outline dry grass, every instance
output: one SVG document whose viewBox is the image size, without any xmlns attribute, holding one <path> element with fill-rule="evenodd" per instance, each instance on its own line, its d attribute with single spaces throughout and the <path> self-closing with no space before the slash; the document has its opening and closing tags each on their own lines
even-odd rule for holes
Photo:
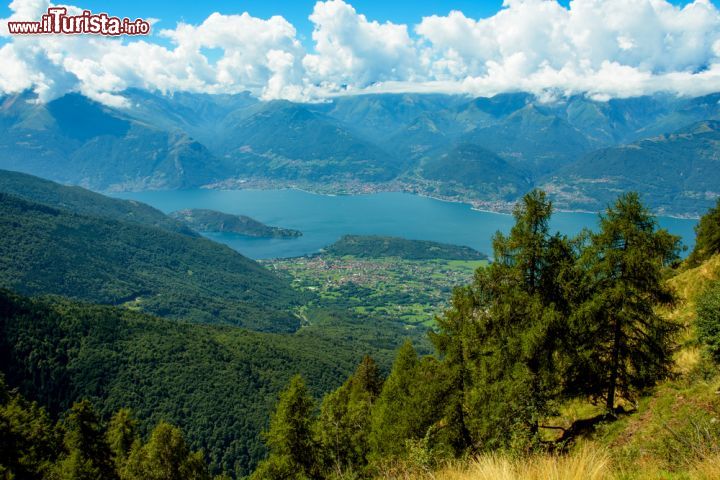
<svg viewBox="0 0 720 480">
<path fill-rule="evenodd" d="M 715 480 L 720 479 L 720 454 L 704 459 L 700 462 L 693 466 L 690 472 L 690 478 L 694 480 Z"/>
<path fill-rule="evenodd" d="M 435 472 L 421 469 L 396 466 L 377 478 L 385 480 L 649 480 L 720 480 L 720 453 L 700 459 L 683 472 L 672 472 L 665 469 L 662 465 L 652 462 L 643 463 L 642 468 L 628 471 L 621 467 L 614 466 L 611 456 L 611 451 L 592 443 L 588 443 L 569 455 L 540 455 L 522 459 L 517 459 L 498 454 L 490 454 L 481 456 L 469 461 L 456 462 Z"/>
<path fill-rule="evenodd" d="M 435 472 L 419 469 L 407 468 L 397 468 L 386 471 L 379 477 L 388 480 L 553 480 L 607 480 L 613 478 L 610 457 L 604 449 L 586 446 L 578 449 L 571 455 L 539 455 L 522 458 L 515 458 L 501 454 L 486 454 L 472 460 L 454 462 Z"/>
<path fill-rule="evenodd" d="M 539 455 L 523 459 L 513 459 L 499 455 L 488 455 L 480 457 L 459 468 L 448 468 L 439 472 L 435 476 L 435 480 L 604 480 L 612 477 L 610 458 L 604 450 L 585 447 L 570 455 L 562 456 Z"/>
</svg>

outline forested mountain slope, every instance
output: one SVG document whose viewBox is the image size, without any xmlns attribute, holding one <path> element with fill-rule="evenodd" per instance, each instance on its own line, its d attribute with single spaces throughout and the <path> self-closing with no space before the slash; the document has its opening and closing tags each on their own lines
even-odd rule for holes
<svg viewBox="0 0 720 480">
<path fill-rule="evenodd" d="M 338 386 L 368 347 L 342 345 L 336 339 L 319 334 L 294 336 L 256 333 L 230 326 L 209 326 L 159 319 L 126 309 L 82 304 L 60 298 L 26 299 L 0 289 L 0 364 L 8 384 L 56 414 L 70 407 L 73 402 L 83 398 L 91 400 L 105 417 L 122 407 L 130 408 L 141 421 L 141 432 L 147 432 L 160 420 L 169 421 L 181 427 L 194 449 L 202 448 L 215 473 L 224 470 L 239 477 L 247 473 L 265 452 L 260 435 L 278 392 L 295 372 L 312 379 L 311 387 L 317 396 Z"/>
<path fill-rule="evenodd" d="M 222 322 L 266 331 L 294 331 L 300 323 L 290 310 L 296 297 L 289 285 L 256 263 L 229 248 L 206 239 L 123 221 L 78 214 L 2 193 L 0 200 L 0 285 L 25 294 L 56 294 L 87 301 L 117 305 L 121 304 L 163 316 L 205 322 Z"/>
<path fill-rule="evenodd" d="M 198 236 L 192 230 L 182 223 L 171 218 L 151 206 L 140 202 L 116 199 L 90 191 L 81 187 L 66 186 L 31 175 L 12 171 L 0 170 L 0 191 L 35 202 L 85 215 L 89 215 L 161 228 L 171 231 L 193 236 Z"/>
</svg>

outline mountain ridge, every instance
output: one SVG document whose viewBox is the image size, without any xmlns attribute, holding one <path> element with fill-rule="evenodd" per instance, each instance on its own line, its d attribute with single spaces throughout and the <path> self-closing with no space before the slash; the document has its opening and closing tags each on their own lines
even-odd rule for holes
<svg viewBox="0 0 720 480">
<path fill-rule="evenodd" d="M 77 94 L 70 94 L 43 105 L 36 102 L 30 93 L 0 98 L 0 168 L 19 170 L 66 183 L 78 184 L 102 191 L 194 188 L 211 185 L 240 185 L 246 182 L 274 185 L 297 185 L 337 192 L 397 188 L 429 194 L 447 191 L 454 200 L 481 202 L 485 205 L 516 200 L 531 187 L 548 185 L 551 196 L 569 210 L 595 210 L 607 200 L 602 192 L 585 188 L 580 196 L 566 193 L 577 185 L 564 176 L 565 169 L 588 155 L 672 133 L 699 122 L 720 120 L 719 93 L 689 99 L 661 94 L 602 102 L 579 96 L 539 99 L 528 93 L 507 93 L 485 98 L 438 94 L 385 94 L 336 97 L 323 103 L 263 102 L 246 94 L 214 95 L 179 92 L 169 96 L 132 88 L 122 94 L 129 104 L 123 109 L 98 104 Z M 487 188 L 487 182 L 460 181 L 462 189 L 453 188 L 459 179 L 423 178 L 424 167 L 437 164 L 440 171 L 454 168 L 442 159 L 451 159 L 461 144 L 497 154 L 531 181 L 529 187 L 522 183 L 514 190 Z M 695 215 L 712 205 L 713 189 L 707 198 L 699 194 L 698 176 L 651 188 L 645 193 L 648 204 L 656 212 L 678 215 Z M 638 171 L 637 182 L 618 183 L 616 188 L 625 189 L 653 185 L 652 170 Z M 676 151 L 670 161 L 687 166 L 694 160 Z M 679 192 L 688 202 L 667 202 Z M 587 180 L 601 182 L 602 176 L 595 174 Z M 560 184 L 547 183 L 554 176 Z"/>
</svg>

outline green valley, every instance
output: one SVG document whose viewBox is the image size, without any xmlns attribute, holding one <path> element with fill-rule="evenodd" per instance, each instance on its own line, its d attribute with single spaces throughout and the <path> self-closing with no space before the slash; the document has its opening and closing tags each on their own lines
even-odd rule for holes
<svg viewBox="0 0 720 480">
<path fill-rule="evenodd" d="M 320 254 L 311 256 L 260 261 L 272 271 L 285 276 L 298 291 L 309 295 L 310 300 L 301 310 L 330 306 L 340 309 L 345 309 L 367 318 L 371 322 L 380 317 L 401 322 L 406 328 L 423 330 L 434 325 L 434 319 L 449 306 L 448 300 L 454 287 L 464 285 L 471 281 L 476 269 L 488 263 L 485 256 L 469 248 L 428 242 L 384 237 L 362 236 L 345 236 Z"/>
</svg>

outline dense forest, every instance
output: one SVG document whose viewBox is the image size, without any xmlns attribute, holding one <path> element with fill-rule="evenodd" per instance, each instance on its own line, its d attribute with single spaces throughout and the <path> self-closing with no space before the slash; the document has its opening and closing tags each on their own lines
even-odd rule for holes
<svg viewBox="0 0 720 480">
<path fill-rule="evenodd" d="M 123 304 L 161 316 L 211 323 L 229 323 L 257 330 L 293 332 L 299 327 L 299 321 L 290 311 L 297 298 L 289 285 L 257 264 L 229 248 L 206 239 L 130 222 L 80 214 L 0 192 L 0 224 L 3 234 L 0 238 L 0 285 L 24 294 L 55 294 L 92 302 L 117 305 Z"/>
<path fill-rule="evenodd" d="M 255 332 L 235 326 L 187 322 L 150 316 L 133 308 L 92 304 L 54 295 L 27 297 L 8 290 L 0 290 L 0 362 L 4 376 L 0 390 L 0 474 L 7 478 L 103 478 L 140 479 L 211 478 L 212 474 L 259 479 L 299 479 L 422 478 L 409 472 L 418 464 L 426 473 L 453 460 L 499 451 L 518 459 L 541 453 L 561 454 L 571 448 L 583 426 L 619 423 L 660 383 L 673 378 L 673 362 L 688 327 L 665 314 L 680 298 L 667 280 L 720 254 L 720 202 L 697 225 L 697 246 L 686 262 L 679 261 L 680 240 L 661 230 L 635 194 L 623 195 L 601 215 L 600 229 L 571 238 L 549 231 L 552 205 L 542 191 L 532 191 L 517 205 L 513 230 L 494 237 L 493 262 L 478 269 L 472 284 L 454 290 L 450 309 L 438 317 L 429 338 L 436 352 L 427 356 L 417 337 L 394 350 L 407 335 L 390 321 L 367 326 L 368 318 L 317 308 L 312 321 L 293 334 Z M 56 233 L 79 222 L 86 249 L 97 248 L 96 237 L 85 235 L 101 217 L 81 215 L 6 194 L 1 197 L 5 223 L 11 231 L 53 224 Z M 700 375 L 711 376 L 720 357 L 720 281 L 709 286 L 697 301 L 697 342 L 708 359 Z M 572 401 L 597 405 L 596 413 L 563 428 L 552 423 Z M 126 223 L 106 217 L 102 221 L 134 231 Z M 7 241 L 5 258 L 16 254 Z M 169 230 L 153 227 L 159 239 Z"/>
<path fill-rule="evenodd" d="M 314 395 L 319 396 L 338 387 L 366 352 L 371 352 L 386 366 L 391 362 L 391 350 L 404 336 L 385 323 L 374 327 L 386 330 L 383 335 L 362 325 L 337 324 L 339 320 L 319 318 L 317 324 L 294 335 L 253 332 L 235 327 L 196 324 L 160 319 L 122 308 L 85 304 L 57 297 L 26 298 L 0 290 L 0 363 L 8 385 L 42 405 L 54 419 L 82 399 L 90 400 L 104 420 L 121 408 L 130 408 L 137 415 L 139 431 L 147 435 L 159 421 L 169 421 L 182 429 L 194 449 L 202 449 L 213 473 L 225 472 L 238 477 L 249 472 L 266 451 L 260 437 L 277 395 L 294 373 L 301 373 L 309 382 Z"/>
<path fill-rule="evenodd" d="M 129 410 L 121 409 L 114 413 L 106 425 L 88 400 L 76 402 L 55 424 L 44 408 L 27 400 L 15 391 L 10 392 L 0 376 L 0 477 L 7 479 L 68 479 L 187 480 L 202 480 L 211 478 L 201 451 L 191 452 L 180 429 L 165 422 L 158 422 L 144 443 L 138 431 L 138 423 Z"/>
</svg>

